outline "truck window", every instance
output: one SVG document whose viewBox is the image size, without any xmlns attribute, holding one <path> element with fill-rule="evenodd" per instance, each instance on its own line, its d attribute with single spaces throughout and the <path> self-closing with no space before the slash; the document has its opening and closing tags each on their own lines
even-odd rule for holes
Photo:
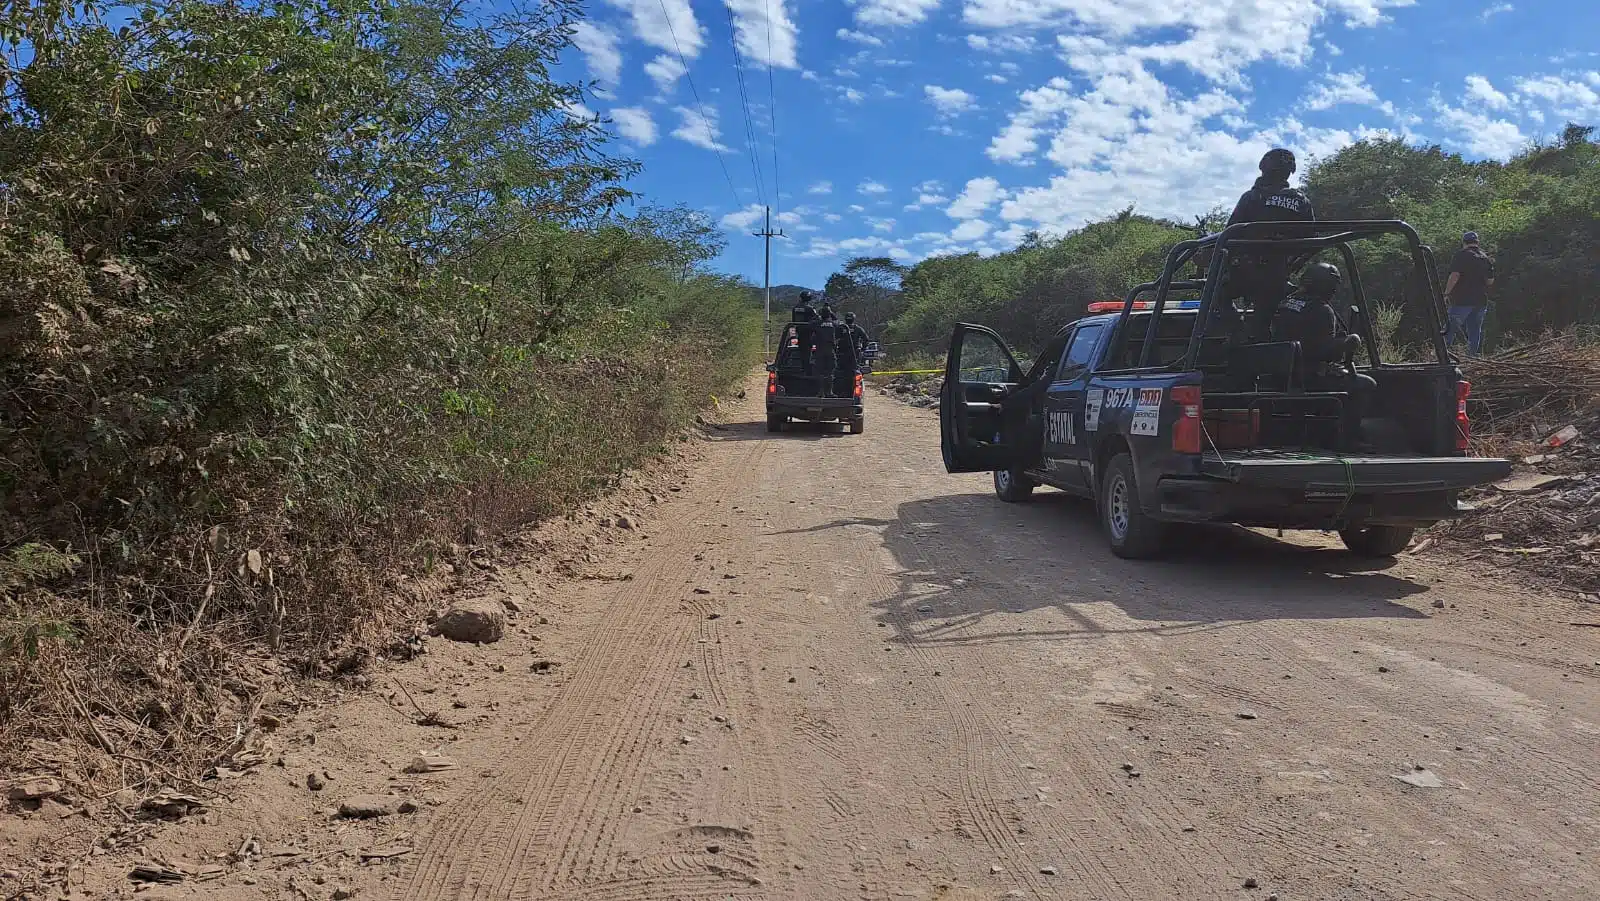
<svg viewBox="0 0 1600 901">
<path fill-rule="evenodd" d="M 1084 374 L 1094 362 L 1094 356 L 1105 327 L 1100 322 L 1079 327 L 1063 354 L 1056 376 L 1057 381 L 1073 380 Z"/>
<path fill-rule="evenodd" d="M 1011 361 L 1003 346 L 987 334 L 975 332 L 967 335 L 961 346 L 959 365 L 961 382 L 1005 383 L 1010 380 Z"/>
</svg>

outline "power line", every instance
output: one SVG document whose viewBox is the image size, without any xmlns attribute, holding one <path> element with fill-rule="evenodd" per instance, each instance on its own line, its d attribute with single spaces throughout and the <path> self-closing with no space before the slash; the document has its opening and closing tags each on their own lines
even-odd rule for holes
<svg viewBox="0 0 1600 901">
<path fill-rule="evenodd" d="M 769 132 L 771 140 L 774 205 L 778 208 L 781 221 L 781 186 L 779 181 L 777 107 L 774 83 L 772 43 L 772 23 L 771 0 L 766 0 L 766 14 L 767 69 L 769 89 Z"/>
<path fill-rule="evenodd" d="M 658 0 L 666 24 L 682 67 L 701 118 L 702 126 L 706 129 L 708 142 L 716 155 L 720 166 L 735 201 L 734 208 L 738 209 L 743 207 L 743 202 L 735 185 L 720 149 L 710 131 L 712 121 L 708 115 L 689 71 L 689 66 L 681 48 L 672 23 L 671 16 L 666 7 L 665 0 Z"/>
<path fill-rule="evenodd" d="M 764 180 L 760 164 L 760 153 L 749 102 L 749 94 L 744 70 L 743 57 L 738 47 L 736 32 L 737 28 L 733 10 L 730 4 L 725 3 L 725 11 L 729 26 L 729 35 L 742 111 L 746 141 L 759 198 L 763 206 L 767 205 Z"/>
</svg>

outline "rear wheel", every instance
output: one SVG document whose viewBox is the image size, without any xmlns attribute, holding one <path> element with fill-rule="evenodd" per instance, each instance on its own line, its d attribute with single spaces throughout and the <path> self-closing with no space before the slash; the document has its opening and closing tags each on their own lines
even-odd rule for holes
<svg viewBox="0 0 1600 901">
<path fill-rule="evenodd" d="M 1015 468 L 993 471 L 994 490 L 998 498 L 1009 503 L 1016 503 L 1029 500 L 1037 484 Z"/>
<path fill-rule="evenodd" d="M 864 416 L 857 416 L 851 418 L 848 423 L 850 434 L 862 434 L 864 431 L 865 423 Z"/>
<path fill-rule="evenodd" d="M 767 432 L 782 432 L 787 421 L 787 417 L 780 414 L 768 414 L 767 419 Z"/>
<path fill-rule="evenodd" d="M 1343 542 L 1351 552 L 1364 557 L 1393 557 L 1408 547 L 1414 535 L 1415 529 L 1410 527 L 1383 525 L 1370 525 L 1365 527 L 1340 530 L 1339 534 Z"/>
<path fill-rule="evenodd" d="M 1131 559 L 1149 558 L 1159 555 L 1165 547 L 1166 524 L 1152 518 L 1144 512 L 1140 503 L 1134 468 L 1129 453 L 1120 453 L 1109 462 L 1100 487 L 1099 508 L 1101 523 L 1113 553 L 1120 557 Z"/>
</svg>

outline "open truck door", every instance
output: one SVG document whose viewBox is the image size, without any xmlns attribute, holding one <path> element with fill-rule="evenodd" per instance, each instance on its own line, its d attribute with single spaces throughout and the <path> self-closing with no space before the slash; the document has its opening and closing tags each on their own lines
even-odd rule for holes
<svg viewBox="0 0 1600 901">
<path fill-rule="evenodd" d="M 996 332 L 983 326 L 959 323 L 951 335 L 940 399 L 941 450 L 947 471 L 953 473 L 1007 470 L 1012 464 L 1014 436 L 1003 435 L 1000 403 L 1022 379 L 1022 368 L 1009 348 Z"/>
</svg>

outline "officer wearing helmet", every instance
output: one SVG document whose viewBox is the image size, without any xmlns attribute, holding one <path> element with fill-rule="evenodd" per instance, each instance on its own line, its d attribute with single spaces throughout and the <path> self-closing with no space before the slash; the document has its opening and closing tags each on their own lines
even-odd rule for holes
<svg viewBox="0 0 1600 901">
<path fill-rule="evenodd" d="M 1276 341 L 1296 341 L 1300 343 L 1303 372 L 1309 381 L 1335 374 L 1333 364 L 1341 363 L 1361 345 L 1359 337 L 1348 333 L 1333 306 L 1333 300 L 1342 282 L 1342 274 L 1335 265 L 1320 262 L 1309 265 L 1303 273 L 1298 293 L 1280 303 L 1271 322 L 1271 336 Z"/>
<path fill-rule="evenodd" d="M 817 318 L 817 313 L 812 304 L 814 296 L 810 290 L 804 290 L 800 292 L 798 302 L 793 309 L 792 322 L 814 322 Z"/>
<path fill-rule="evenodd" d="M 1250 189 L 1241 196 L 1227 224 L 1276 221 L 1315 221 L 1315 214 L 1309 198 L 1299 189 L 1291 187 L 1288 180 L 1297 169 L 1293 152 L 1283 148 L 1274 148 L 1264 155 L 1259 164 L 1261 174 Z M 1279 302 L 1286 294 L 1289 263 L 1287 253 L 1270 254 L 1240 254 L 1233 268 L 1230 297 L 1243 297 L 1252 311 L 1247 324 L 1247 333 L 1250 340 L 1259 341 L 1265 339 Z"/>
<path fill-rule="evenodd" d="M 1310 200 L 1303 192 L 1290 186 L 1288 180 L 1298 168 L 1293 152 L 1283 148 L 1274 148 L 1264 155 L 1259 164 L 1261 174 L 1250 189 L 1241 196 L 1227 224 L 1231 225 L 1243 222 L 1278 221 L 1314 221 L 1316 217 Z"/>
<path fill-rule="evenodd" d="M 866 331 L 857 323 L 855 313 L 848 311 L 844 314 L 845 329 L 856 351 L 856 357 L 859 361 L 864 354 L 866 346 L 872 341 Z"/>
</svg>

